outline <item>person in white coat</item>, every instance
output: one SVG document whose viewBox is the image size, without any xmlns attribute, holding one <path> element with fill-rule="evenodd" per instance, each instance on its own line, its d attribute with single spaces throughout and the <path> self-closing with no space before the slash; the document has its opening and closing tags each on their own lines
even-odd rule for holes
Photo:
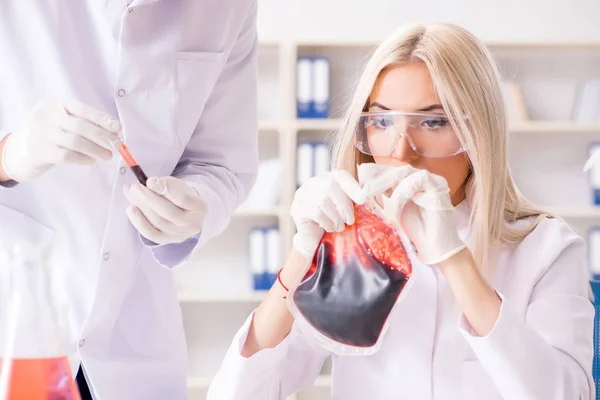
<svg viewBox="0 0 600 400">
<path fill-rule="evenodd" d="M 594 308 L 590 300 L 584 241 L 565 222 L 535 209 L 518 191 L 507 164 L 507 126 L 500 87 L 500 75 L 489 50 L 473 34 L 453 24 L 416 24 L 399 30 L 375 50 L 360 79 L 333 148 L 335 159 L 332 171 L 311 179 L 297 190 L 290 212 L 298 229 L 293 239 L 293 250 L 267 296 L 237 333 L 209 389 L 208 400 L 280 400 L 312 386 L 328 356 L 332 356 L 331 395 L 334 400 L 395 399 L 485 399 L 536 400 L 595 399 L 592 373 Z M 353 207 L 393 186 L 393 192 L 381 197 L 385 210 L 390 210 L 414 245 L 418 259 L 413 265 L 413 284 L 393 310 L 379 350 L 371 355 L 342 355 L 325 350 L 307 328 L 294 321 L 284 298 L 304 277 L 324 232 L 339 232 L 354 222 Z M 357 165 L 372 163 L 383 170 L 366 183 L 357 179 Z"/>
<path fill-rule="evenodd" d="M 34 246 L 50 242 L 50 263 L 58 281 L 62 282 L 71 313 L 68 355 L 75 375 L 81 364 L 96 399 L 187 399 L 187 350 L 172 269 L 183 264 L 200 247 L 225 229 L 235 208 L 247 197 L 257 172 L 257 0 L 195 1 L 137 0 L 83 1 L 10 0 L 0 3 L 0 155 L 0 222 L 14 236 Z M 121 137 L 149 178 L 146 186 L 139 183 L 115 149 Z"/>
</svg>

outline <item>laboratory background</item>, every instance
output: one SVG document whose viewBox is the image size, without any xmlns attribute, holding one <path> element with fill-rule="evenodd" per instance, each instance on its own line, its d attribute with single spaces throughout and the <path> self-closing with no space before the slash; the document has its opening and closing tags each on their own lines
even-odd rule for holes
<svg viewBox="0 0 600 400">
<path fill-rule="evenodd" d="M 487 43 L 496 57 L 504 78 L 504 94 L 510 125 L 510 165 L 521 191 L 531 200 L 551 213 L 566 220 L 587 241 L 590 278 L 600 274 L 600 165 L 588 172 L 582 172 L 585 161 L 600 142 L 600 2 L 596 0 L 509 0 L 497 1 L 457 0 L 410 1 L 390 0 L 259 0 L 259 65 L 258 100 L 260 169 L 254 188 L 245 203 L 236 211 L 227 230 L 201 250 L 183 267 L 175 271 L 189 351 L 189 391 L 191 399 L 205 399 L 208 387 L 234 335 L 252 310 L 258 305 L 275 279 L 284 257 L 290 248 L 294 229 L 289 210 L 295 189 L 309 178 L 329 168 L 331 158 L 326 136 L 336 129 L 362 67 L 377 43 L 402 24 L 419 21 L 442 21 L 456 23 L 468 29 Z M 294 396 L 295 400 L 329 400 L 330 364 L 326 363 L 313 387 Z"/>
</svg>

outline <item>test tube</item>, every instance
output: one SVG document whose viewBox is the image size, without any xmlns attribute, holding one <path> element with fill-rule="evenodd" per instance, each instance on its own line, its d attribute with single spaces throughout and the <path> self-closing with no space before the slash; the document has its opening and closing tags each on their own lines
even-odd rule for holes
<svg viewBox="0 0 600 400">
<path fill-rule="evenodd" d="M 137 161 L 133 156 L 124 142 L 121 141 L 121 145 L 119 149 L 119 152 L 121 156 L 126 163 L 137 178 L 140 183 L 145 186 L 148 178 L 144 172 L 139 165 Z"/>
</svg>

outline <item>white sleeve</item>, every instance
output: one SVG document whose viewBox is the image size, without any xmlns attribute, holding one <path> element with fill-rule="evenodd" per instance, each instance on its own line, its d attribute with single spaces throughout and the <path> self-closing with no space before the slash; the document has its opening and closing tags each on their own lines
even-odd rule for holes
<svg viewBox="0 0 600 400">
<path fill-rule="evenodd" d="M 284 400 L 289 395 L 312 386 L 320 372 L 324 361 L 329 353 L 301 333 L 294 324 L 289 335 L 275 348 L 262 350 L 248 358 L 241 356 L 241 350 L 245 342 L 254 315 L 252 313 L 237 333 L 216 375 L 212 381 L 208 393 L 207 400 Z"/>
<path fill-rule="evenodd" d="M 589 286 L 585 264 L 585 247 L 582 238 L 577 238 L 557 249 L 558 255 L 533 290 L 525 317 L 521 317 L 515 311 L 510 300 L 499 294 L 502 299 L 501 311 L 493 329 L 486 337 L 476 337 L 465 317 L 461 314 L 459 329 L 494 382 L 498 391 L 507 399 L 568 399 L 589 400 L 594 399 L 594 383 L 591 373 L 593 345 L 594 306 L 588 297 Z"/>
<path fill-rule="evenodd" d="M 195 189 L 206 204 L 207 212 L 200 234 L 193 236 L 182 242 L 158 246 L 153 246 L 146 241 L 158 263 L 169 268 L 176 268 L 188 261 L 194 252 L 205 245 L 208 241 L 222 233 L 230 223 L 232 213 L 248 196 L 256 179 L 258 167 L 257 74 L 258 63 L 257 2 L 253 0 L 236 42 L 202 112 L 200 119 L 172 175 L 183 180 Z"/>
</svg>

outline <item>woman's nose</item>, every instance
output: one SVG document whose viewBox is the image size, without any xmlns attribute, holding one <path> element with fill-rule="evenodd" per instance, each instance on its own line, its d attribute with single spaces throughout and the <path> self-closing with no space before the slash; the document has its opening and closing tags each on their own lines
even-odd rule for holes
<svg viewBox="0 0 600 400">
<path fill-rule="evenodd" d="M 402 135 L 398 135 L 396 142 L 391 154 L 391 157 L 399 161 L 407 163 L 414 160 L 420 156 L 412 149 L 412 148 L 405 133 Z"/>
</svg>

